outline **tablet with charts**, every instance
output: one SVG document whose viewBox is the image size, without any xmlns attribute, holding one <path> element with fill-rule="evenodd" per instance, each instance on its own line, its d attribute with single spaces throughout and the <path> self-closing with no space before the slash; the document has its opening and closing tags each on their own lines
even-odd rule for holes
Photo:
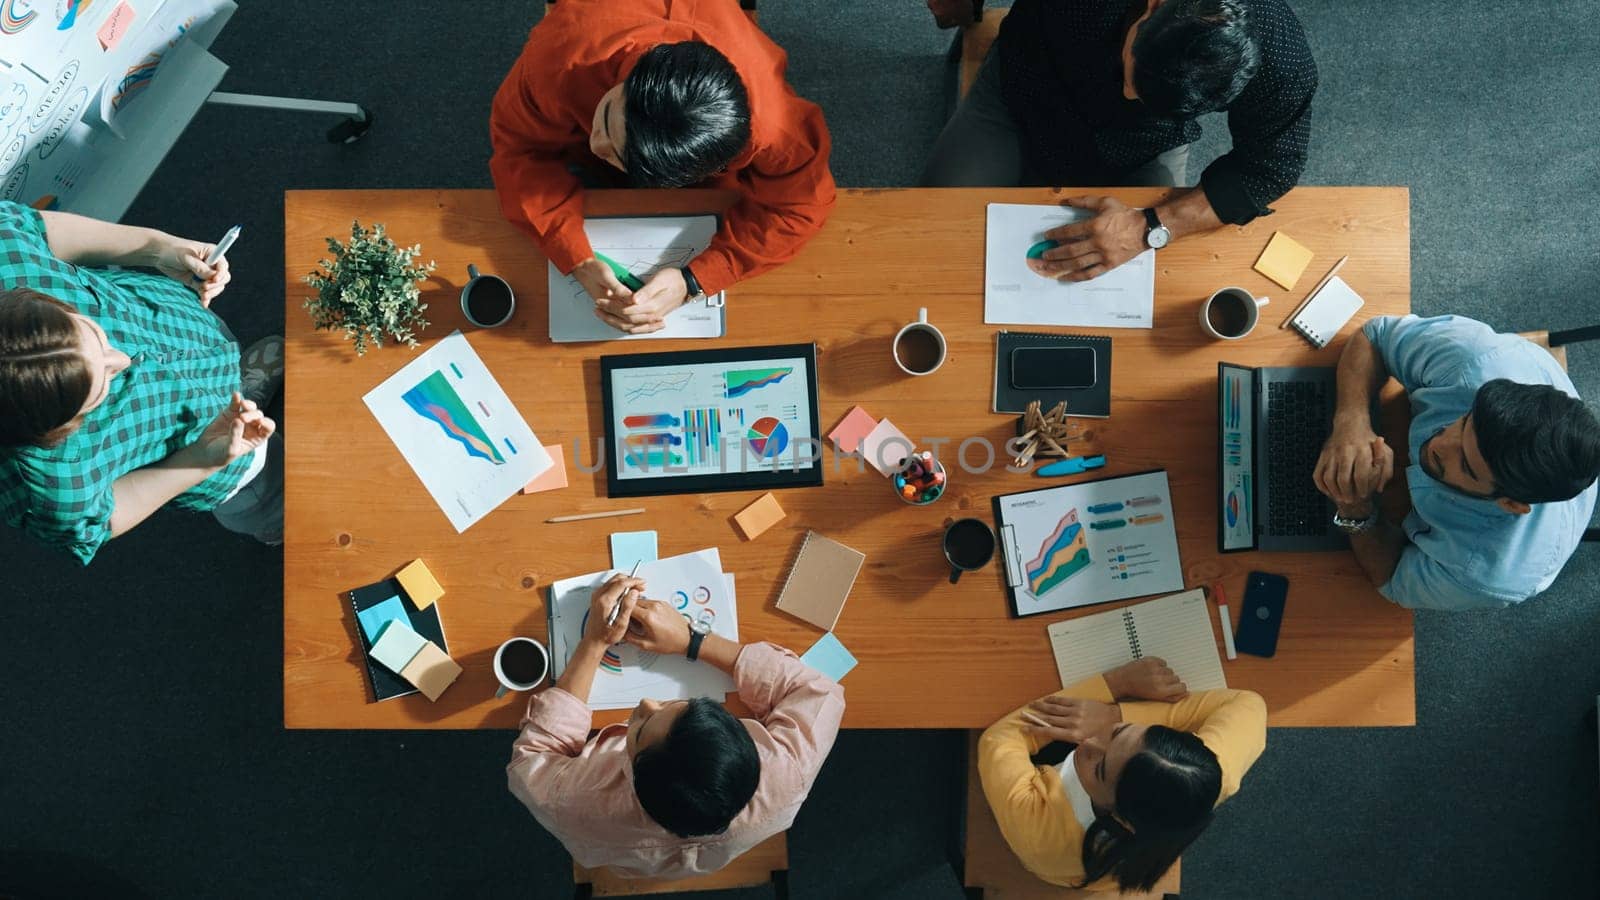
<svg viewBox="0 0 1600 900">
<path fill-rule="evenodd" d="M 601 356 L 608 493 L 612 497 L 819 485 L 823 483 L 817 401 L 815 344 Z"/>
</svg>

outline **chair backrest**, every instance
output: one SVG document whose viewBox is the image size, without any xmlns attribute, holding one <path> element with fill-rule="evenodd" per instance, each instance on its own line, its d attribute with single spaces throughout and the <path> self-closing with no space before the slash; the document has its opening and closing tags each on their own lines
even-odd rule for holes
<svg viewBox="0 0 1600 900">
<path fill-rule="evenodd" d="M 758 5 L 757 0 L 738 0 L 740 8 L 744 10 L 748 18 L 754 23 L 759 24 Z M 548 12 L 549 8 L 555 5 L 556 0 L 545 0 L 546 12 Z"/>
<path fill-rule="evenodd" d="M 789 865 L 787 853 L 787 832 L 779 832 L 743 854 L 718 871 L 700 876 L 676 879 L 642 879 L 622 877 L 608 868 L 586 869 L 573 862 L 574 881 L 580 897 L 605 897 L 680 893 L 694 891 L 711 891 L 774 884 L 781 897 L 785 895 L 786 877 Z"/>
</svg>

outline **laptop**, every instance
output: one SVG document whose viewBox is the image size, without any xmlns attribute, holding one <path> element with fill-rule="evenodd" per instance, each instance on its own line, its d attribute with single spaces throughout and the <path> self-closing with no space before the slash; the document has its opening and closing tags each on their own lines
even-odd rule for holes
<svg viewBox="0 0 1600 900">
<path fill-rule="evenodd" d="M 1331 367 L 1289 367 L 1255 368 L 1219 363 L 1219 549 L 1222 553 L 1255 550 L 1274 552 L 1325 551 L 1348 549 L 1348 537 L 1332 525 L 1333 505 L 1315 488 L 1313 470 L 1330 430 L 1336 398 L 1335 369 Z"/>
</svg>

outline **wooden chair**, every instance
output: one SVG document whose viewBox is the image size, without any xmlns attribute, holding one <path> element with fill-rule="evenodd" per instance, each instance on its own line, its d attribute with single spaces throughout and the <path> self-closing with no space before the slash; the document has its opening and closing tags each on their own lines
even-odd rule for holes
<svg viewBox="0 0 1600 900">
<path fill-rule="evenodd" d="M 739 0 L 739 6 L 743 9 L 750 20 L 754 23 L 759 24 L 757 6 L 757 0 Z M 546 0 L 546 9 L 555 4 L 556 0 Z"/>
<path fill-rule="evenodd" d="M 778 900 L 785 900 L 788 895 L 787 881 L 788 867 L 786 832 L 780 832 L 743 854 L 719 871 L 705 875 L 678 879 L 642 879 L 622 877 L 608 868 L 586 869 L 574 862 L 573 869 L 577 900 L 586 900 L 591 897 L 610 897 L 671 894 L 692 891 L 709 891 L 753 887 L 771 883 Z"/>
<path fill-rule="evenodd" d="M 1181 860 L 1173 865 L 1153 892 L 1133 894 L 1065 888 L 1043 882 L 1023 867 L 1005 840 L 982 791 L 977 766 L 977 742 L 981 732 L 973 731 L 969 733 L 969 763 L 967 773 L 966 835 L 964 871 L 964 883 L 970 896 L 977 900 L 1109 900 L 1157 900 L 1178 895 Z"/>
</svg>

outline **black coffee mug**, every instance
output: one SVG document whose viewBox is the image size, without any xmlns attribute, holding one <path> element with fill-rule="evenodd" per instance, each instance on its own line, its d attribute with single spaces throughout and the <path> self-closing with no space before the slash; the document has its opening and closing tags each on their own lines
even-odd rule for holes
<svg viewBox="0 0 1600 900">
<path fill-rule="evenodd" d="M 943 540 L 944 554 L 951 567 L 950 582 L 955 584 L 963 572 L 977 570 L 988 564 L 994 555 L 996 544 L 996 535 L 986 522 L 975 518 L 967 518 L 948 523 Z"/>
<path fill-rule="evenodd" d="M 515 297 L 510 285 L 497 275 L 481 274 L 475 265 L 468 265 L 469 279 L 461 291 L 461 307 L 466 318 L 474 325 L 486 328 L 497 327 L 509 321 L 515 308 Z"/>
</svg>

